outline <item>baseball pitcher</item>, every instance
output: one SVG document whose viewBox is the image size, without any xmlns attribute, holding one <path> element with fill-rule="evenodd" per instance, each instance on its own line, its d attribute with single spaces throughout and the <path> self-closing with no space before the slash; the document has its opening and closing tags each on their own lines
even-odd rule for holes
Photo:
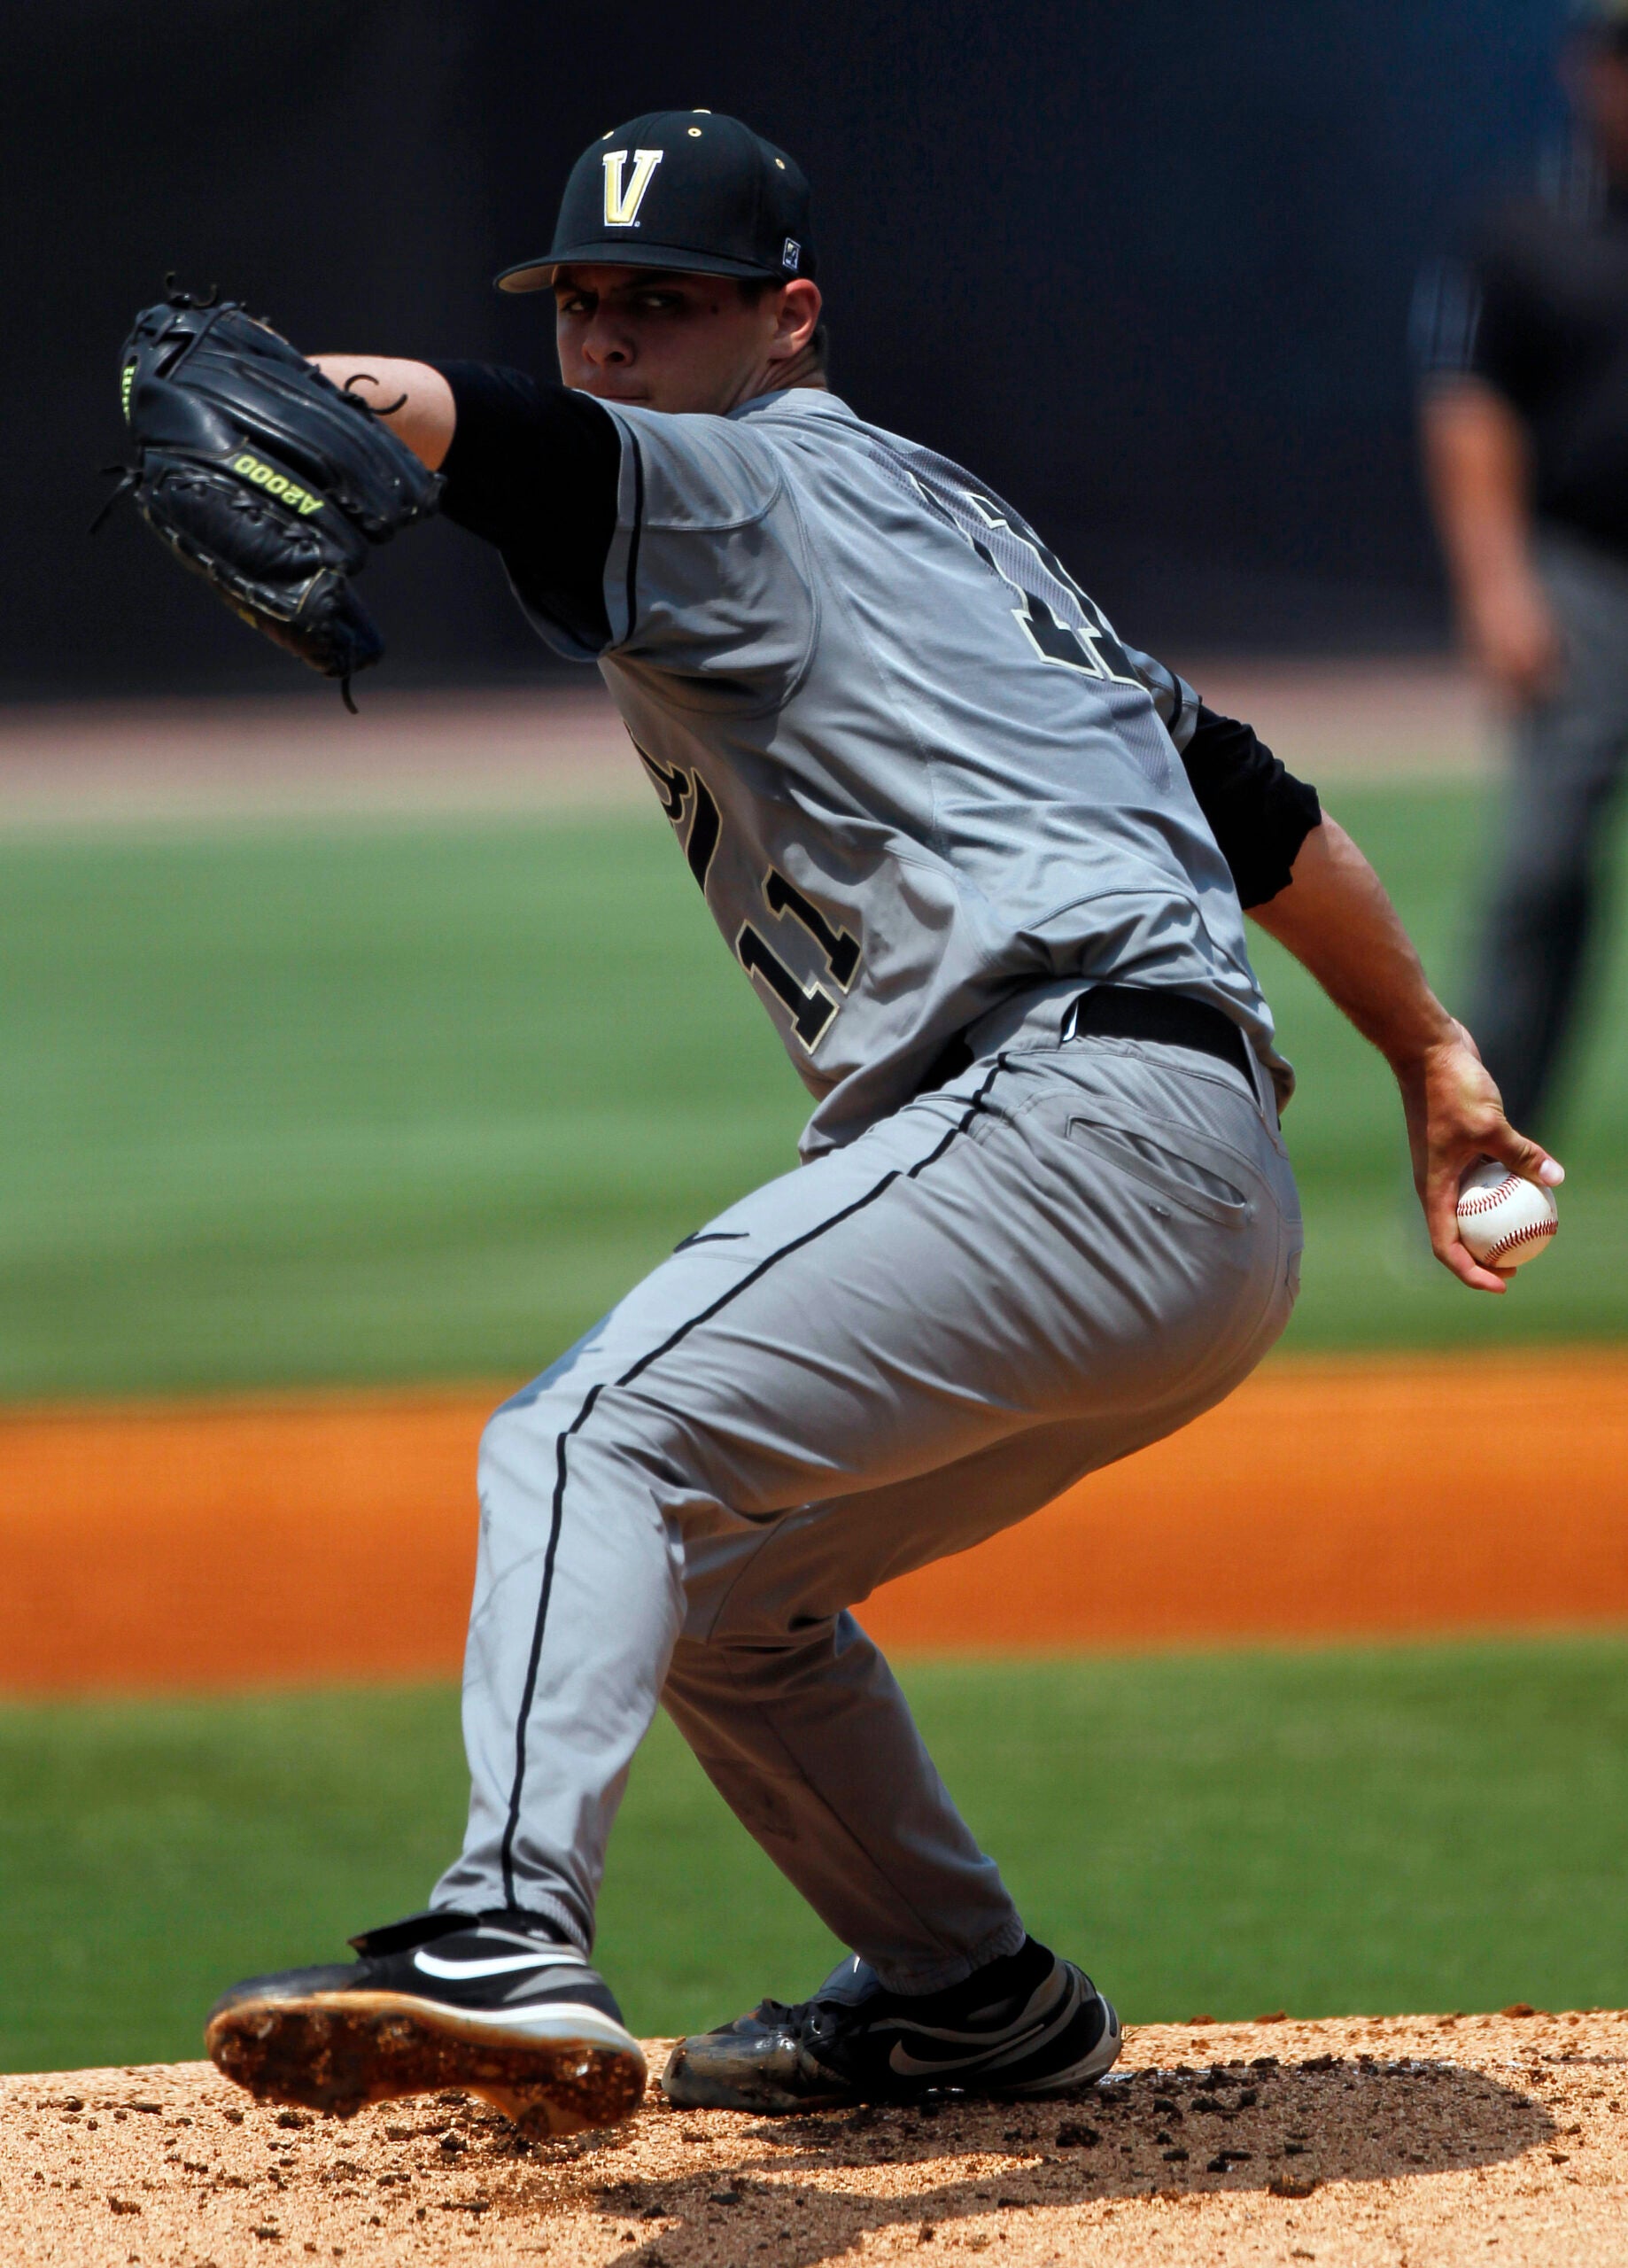
<svg viewBox="0 0 1628 2268">
<path fill-rule="evenodd" d="M 480 1545 L 463 1702 L 472 1792 L 466 1839 L 419 1915 L 357 1937 L 355 1961 L 252 1978 L 224 1995 L 207 2028 L 216 2062 L 259 2096 L 334 2110 L 451 2085 L 480 2094 L 539 2134 L 613 2122 L 640 2100 L 643 2059 L 590 1959 L 604 1853 L 633 1752 L 663 1705 L 740 1821 L 851 1953 L 804 2004 L 771 2002 L 675 2050 L 662 2081 L 674 2104 L 774 2112 L 955 2089 L 1038 2096 L 1094 2080 L 1119 2053 L 1115 2009 L 1079 1967 L 1035 1939 L 933 1767 L 898 1685 L 852 1612 L 879 1583 L 986 1538 L 1212 1406 L 1245 1378 L 1285 1327 L 1298 1284 L 1301 1228 L 1277 1115 L 1292 1084 L 1248 956 L 1244 907 L 1304 961 L 1395 1070 L 1437 1254 L 1471 1288 L 1504 1289 L 1458 1242 L 1453 1205 L 1461 1170 L 1486 1152 L 1536 1180 L 1560 1168 L 1509 1127 L 1469 1037 L 1439 1006 L 1376 877 L 1350 840 L 1245 726 L 1212 713 L 1178 676 L 1127 645 L 1023 517 L 957 463 L 865 421 L 829 388 L 808 186 L 792 159 L 733 120 L 702 111 L 645 114 L 593 143 L 570 173 L 551 248 L 500 276 L 504 291 L 553 292 L 562 384 L 480 364 L 323 354 L 314 368 L 237 310 L 170 303 L 142 318 L 123 364 L 140 506 L 160 533 L 250 617 L 341 678 L 378 650 L 350 587 L 366 546 L 433 507 L 500 551 L 520 607 L 554 651 L 599 666 L 705 902 L 814 1100 L 799 1167 L 710 1221 L 491 1420 L 479 1456 Z"/>
</svg>

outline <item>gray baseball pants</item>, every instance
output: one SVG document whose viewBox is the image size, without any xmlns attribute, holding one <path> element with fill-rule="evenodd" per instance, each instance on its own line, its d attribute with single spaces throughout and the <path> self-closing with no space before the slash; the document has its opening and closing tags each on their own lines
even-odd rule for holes
<svg viewBox="0 0 1628 2268">
<path fill-rule="evenodd" d="M 1628 760 L 1628 563 L 1568 533 L 1548 528 L 1534 540 L 1535 563 L 1567 648 L 1564 677 L 1554 695 L 1526 711 L 1516 727 L 1500 874 L 1487 913 L 1478 959 L 1472 1027 L 1514 1125 L 1530 1133 L 1539 1130 L 1575 1006 L 1600 888 L 1605 822 Z"/>
<path fill-rule="evenodd" d="M 436 1907 L 535 1910 L 588 1950 L 607 1839 L 635 1750 L 663 1703 L 734 1813 L 834 1933 L 899 1991 L 937 1990 L 1021 1944 L 1024 1928 L 997 1871 L 953 1807 L 887 1664 L 849 1611 L 887 1579 L 966 1548 L 1035 1511 L 1075 1480 L 1178 1428 L 1235 1387 L 1282 1332 L 1297 1288 L 1301 1227 L 1272 1103 L 1233 1068 L 1173 1045 L 1056 1037 L 1074 985 L 1000 1010 L 973 1067 L 834 1152 L 756 1192 L 686 1241 L 569 1353 L 492 1418 L 481 1446 L 481 1541 L 466 1668 L 463 1723 L 474 1789 L 465 1849 L 432 1893 Z"/>
</svg>

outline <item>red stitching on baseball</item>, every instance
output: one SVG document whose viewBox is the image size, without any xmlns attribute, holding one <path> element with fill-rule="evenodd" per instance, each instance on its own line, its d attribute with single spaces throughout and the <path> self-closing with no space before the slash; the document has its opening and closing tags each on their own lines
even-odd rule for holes
<svg viewBox="0 0 1628 2268">
<path fill-rule="evenodd" d="M 1485 1256 L 1490 1259 L 1512 1247 L 1533 1239 L 1540 1240 L 1555 1234 L 1558 1224 L 1556 1220 L 1547 1220 L 1523 1229 L 1510 1231 L 1494 1243 Z"/>
<path fill-rule="evenodd" d="M 1493 1187 L 1461 1196 L 1457 1208 L 1461 1217 L 1472 1216 L 1485 1211 L 1500 1203 L 1510 1189 L 1521 1185 L 1521 1177 L 1511 1174 Z"/>
</svg>

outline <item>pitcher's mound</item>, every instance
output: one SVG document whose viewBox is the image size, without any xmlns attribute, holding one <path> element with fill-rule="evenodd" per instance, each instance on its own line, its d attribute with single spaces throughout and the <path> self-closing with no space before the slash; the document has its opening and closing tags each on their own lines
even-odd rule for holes
<svg viewBox="0 0 1628 2268">
<path fill-rule="evenodd" d="M 1000 2268 L 1049 2263 L 1291 2263 L 1617 2268 L 1628 2256 L 1628 2015 L 1477 2016 L 1133 2027 L 1120 2072 L 1101 2086 L 1060 2102 L 988 2105 L 942 2097 L 909 2109 L 865 2109 L 779 2119 L 670 2111 L 655 2093 L 634 2122 L 612 2132 L 533 2147 L 479 2105 L 449 2094 L 364 2113 L 348 2124 L 255 2106 L 203 2063 L 0 2078 L 0 2259 L 126 2268 L 273 2268 L 277 2262 L 630 2264 L 635 2268 L 796 2264 L 988 2250 Z"/>
</svg>

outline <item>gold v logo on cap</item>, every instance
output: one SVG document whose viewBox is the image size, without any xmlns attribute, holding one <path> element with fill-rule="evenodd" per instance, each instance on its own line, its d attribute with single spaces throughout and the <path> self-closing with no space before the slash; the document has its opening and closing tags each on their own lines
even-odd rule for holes
<svg viewBox="0 0 1628 2268">
<path fill-rule="evenodd" d="M 627 154 L 625 151 L 607 151 L 602 154 L 604 175 L 604 220 L 607 227 L 624 228 L 637 226 L 639 211 L 655 172 L 664 156 L 663 151 L 638 149 L 634 153 L 634 166 L 631 180 L 624 183 L 624 173 Z"/>
</svg>

